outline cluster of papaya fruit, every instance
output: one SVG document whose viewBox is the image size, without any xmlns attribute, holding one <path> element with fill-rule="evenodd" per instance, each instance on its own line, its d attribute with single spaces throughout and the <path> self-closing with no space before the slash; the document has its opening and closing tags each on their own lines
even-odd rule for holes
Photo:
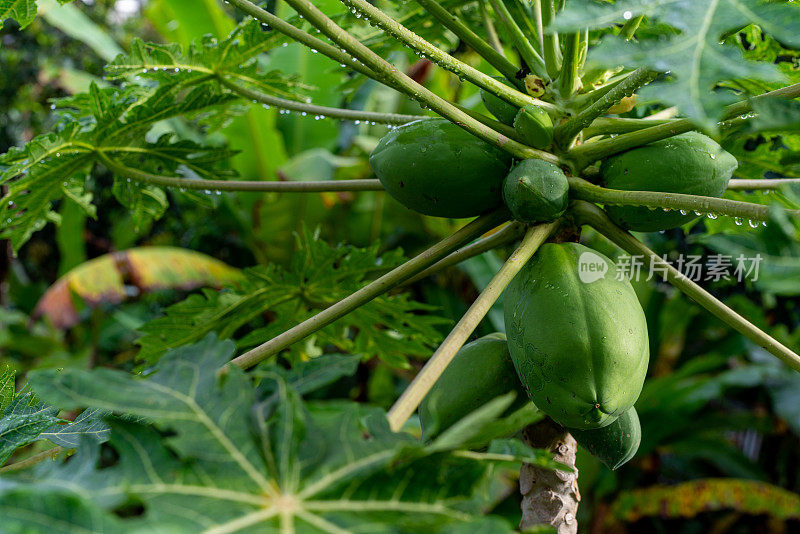
<svg viewBox="0 0 800 534">
<path fill-rule="evenodd" d="M 465 345 L 456 355 L 420 406 L 420 420 L 426 437 L 433 437 L 495 397 L 516 389 L 518 401 L 531 400 L 539 410 L 570 430 L 577 442 L 609 467 L 615 469 L 629 460 L 638 448 L 641 434 L 638 416 L 633 406 L 641 391 L 649 361 L 648 333 L 644 313 L 629 281 L 616 278 L 613 261 L 578 243 L 549 243 L 544 245 L 515 278 L 505 292 L 504 306 L 506 334 L 491 334 Z M 581 255 L 590 251 L 593 260 L 606 262 L 609 268 L 606 276 L 588 284 L 581 281 L 578 269 Z M 521 407 L 517 402 L 509 410 Z"/>
<path fill-rule="evenodd" d="M 506 335 L 495 333 L 463 346 L 420 406 L 420 417 L 425 435 L 430 438 L 492 399 L 517 387 L 521 401 L 531 400 L 539 410 L 571 431 L 578 443 L 614 470 L 630 459 L 638 449 L 641 432 L 634 404 L 641 391 L 650 358 L 646 318 L 630 282 L 616 275 L 616 266 L 609 258 L 578 243 L 546 243 L 519 272 L 504 293 Z M 426 215 L 457 218 L 476 216 L 505 204 L 515 220 L 529 224 L 556 220 L 568 211 L 570 187 L 563 168 L 538 158 L 514 162 L 511 156 L 444 119 L 424 119 L 400 127 L 387 134 L 372 153 L 369 162 L 388 193 L 406 207 Z M 711 139 L 699 133 L 690 132 L 612 156 L 599 164 L 600 178 L 605 187 L 619 190 L 672 192 L 721 197 L 738 162 Z M 533 105 L 517 108 L 490 93 L 482 92 L 484 105 L 498 120 L 514 128 L 518 138 L 528 145 L 545 151 L 553 145 L 553 121 L 545 111 Z M 697 214 L 655 211 L 643 207 L 606 205 L 607 214 L 623 228 L 639 231 L 665 230 L 691 221 Z M 606 262 L 605 276 L 590 282 L 582 281 L 579 270 L 582 256 L 588 253 L 593 262 Z"/>
</svg>

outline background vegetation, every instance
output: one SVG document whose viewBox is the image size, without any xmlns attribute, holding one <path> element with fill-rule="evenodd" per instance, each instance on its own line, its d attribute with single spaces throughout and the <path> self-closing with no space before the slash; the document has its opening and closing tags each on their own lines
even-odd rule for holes
<svg viewBox="0 0 800 534">
<path fill-rule="evenodd" d="M 87 181 L 86 191 L 55 201 L 50 223 L 24 240 L 2 242 L 0 272 L 0 406 L 10 414 L 16 405 L 26 418 L 45 409 L 24 385 L 32 369 L 47 401 L 67 407 L 123 408 L 134 416 L 154 418 L 142 398 L 154 398 L 174 413 L 148 429 L 130 418 L 113 421 L 112 445 L 79 447 L 76 456 L 59 468 L 44 462 L 27 490 L 21 477 L 15 500 L 57 498 L 76 466 L 103 466 L 110 475 L 86 483 L 94 492 L 108 492 L 115 515 L 91 516 L 99 532 L 121 517 L 136 518 L 145 506 L 150 520 L 175 527 L 183 501 L 134 503 L 113 488 L 144 483 L 129 471 L 139 457 L 126 445 L 143 444 L 162 472 L 186 469 L 184 481 L 212 475 L 224 486 L 258 492 L 260 480 L 234 473 L 229 452 L 208 444 L 210 429 L 191 418 L 174 427 L 182 410 L 133 379 L 78 372 L 93 368 L 146 372 L 153 363 L 174 391 L 189 391 L 177 367 L 181 351 L 188 351 L 204 383 L 211 384 L 212 370 L 236 349 L 249 349 L 321 309 L 462 226 L 464 221 L 419 217 L 382 193 L 263 194 L 161 191 L 143 199 L 126 194 L 105 168 L 99 166 Z M 642 446 L 633 461 L 612 473 L 587 454 L 580 453 L 581 523 L 586 532 L 793 532 L 800 526 L 800 377 L 663 283 L 636 284 L 650 326 L 651 372 L 637 406 L 642 424 Z M 368 451 L 361 442 L 344 443 L 342 455 L 389 454 L 352 485 L 353 500 L 371 484 L 378 498 L 404 479 L 406 502 L 459 502 L 458 513 L 491 512 L 493 520 L 476 519 L 488 533 L 519 523 L 519 498 L 514 477 L 520 457 L 548 464 L 532 450 L 515 450 L 515 441 L 494 442 L 489 450 L 508 452 L 510 461 L 479 468 L 451 452 L 470 440 L 490 446 L 491 428 L 434 451 L 389 433 L 379 420 L 509 253 L 500 248 L 382 298 L 259 368 L 261 382 L 251 397 L 236 394 L 243 378 L 237 375 L 212 399 L 196 399 L 210 414 L 221 399 L 242 412 L 263 410 L 273 430 L 294 420 L 308 427 L 283 441 L 243 420 L 220 421 L 220 429 L 273 451 L 276 464 L 296 471 L 279 475 L 308 489 L 345 461 L 330 450 L 322 461 L 313 451 L 343 427 L 373 434 Z M 137 39 L 188 46 L 209 34 L 222 42 L 242 16 L 225 4 L 192 0 L 95 0 L 63 5 L 40 0 L 40 15 L 23 31 L 11 20 L 0 30 L 0 154 L 53 130 L 61 114 L 70 114 L 70 97 L 125 84 L 103 70 L 118 54 L 137 50 Z M 219 112 L 148 124 L 148 139 L 173 131 L 181 139 L 213 147 L 218 172 L 235 171 L 244 179 L 299 180 L 372 177 L 366 157 L 388 127 L 364 122 L 341 121 L 240 102 Z M 766 258 L 758 282 L 705 282 L 703 286 L 789 347 L 800 347 L 800 223 L 782 219 L 754 229 L 731 219 L 703 220 L 689 227 L 646 236 L 648 245 L 659 254 L 761 254 Z M 281 70 L 288 92 L 301 91 L 316 104 L 395 113 L 425 114 L 425 109 L 375 83 L 348 75 L 325 57 L 298 45 L 278 42 L 258 67 Z M 724 145 L 741 160 L 739 178 L 766 177 L 778 161 L 781 176 L 800 176 L 800 115 L 794 111 L 782 132 L 753 130 Z M 59 453 L 77 448 L 52 428 L 76 415 L 56 410 L 27 436 L 7 417 L 0 426 L 0 464 L 12 466 L 58 446 Z M 375 37 L 374 47 L 439 95 L 479 110 L 482 105 L 475 88 L 406 50 Z M 749 58 L 774 63 L 792 83 L 800 82 L 800 52 L 748 26 L 727 38 Z M 481 67 L 481 59 L 436 25 L 420 20 L 414 28 L 466 61 Z M 80 439 L 100 441 L 108 429 L 84 411 Z M 203 258 L 202 269 L 188 268 L 175 248 L 201 252 L 236 269 Z M 101 263 L 86 261 L 136 247 L 161 247 L 137 262 L 135 252 Z M 495 308 L 475 333 L 480 335 L 503 329 L 502 312 Z M 228 456 L 203 473 L 187 468 L 188 458 Z M 43 294 L 68 272 L 70 289 L 42 304 Z M 800 205 L 800 187 L 782 189 L 778 200 L 791 207 Z M 354 18 L 339 2 L 324 0 L 314 4 L 343 18 Z M 237 504 L 205 506 L 203 513 L 222 521 Z M 618 252 L 600 237 L 588 233 L 583 240 L 612 257 Z M 664 29 L 645 20 L 637 35 L 644 41 Z M 755 93 L 778 87 L 772 82 L 740 81 Z M 475 4 L 466 4 L 464 17 L 480 17 Z M 308 493 L 331 500 L 334 487 Z M 375 525 L 404 521 L 375 515 Z M 87 214 L 84 195 L 92 195 L 95 208 Z M 61 502 L 82 511 L 89 503 Z M 416 480 L 422 471 L 433 479 Z"/>
</svg>

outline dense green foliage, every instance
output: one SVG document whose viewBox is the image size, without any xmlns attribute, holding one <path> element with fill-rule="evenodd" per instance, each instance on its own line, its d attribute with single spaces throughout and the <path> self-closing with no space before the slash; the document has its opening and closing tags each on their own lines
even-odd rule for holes
<svg viewBox="0 0 800 534">
<path fill-rule="evenodd" d="M 377 2 L 338 0 L 261 2 L 0 0 L 0 405 L 0 532 L 356 532 L 507 533 L 521 529 L 520 464 L 563 469 L 529 441 L 531 430 L 567 415 L 602 428 L 576 429 L 580 530 L 596 532 L 794 532 L 800 524 L 800 375 L 790 367 L 800 344 L 800 98 L 800 5 L 784 0 L 643 2 L 636 0 Z M 707 261 L 696 281 L 706 292 L 689 298 L 641 259 L 624 255 L 603 224 L 582 224 L 579 197 L 626 224 L 625 213 L 662 231 L 634 236 L 681 271 L 690 257 Z M 198 281 L 199 266 L 170 260 L 173 247 L 209 254 L 242 276 Z M 504 195 L 520 224 L 501 208 L 501 184 L 511 168 L 535 188 Z M 398 417 L 397 407 L 418 408 L 406 395 L 422 382 L 436 382 L 417 416 Z M 581 282 L 578 251 L 599 257 L 603 280 Z M 467 222 L 448 218 L 487 213 L 496 219 L 458 244 Z M 229 362 L 266 346 L 274 347 L 245 372 Z M 400 270 L 461 248 L 431 272 Z M 521 257 L 534 251 L 539 238 L 547 242 L 503 293 Z M 454 403 L 445 429 L 427 421 L 429 412 Z M 536 402 L 530 402 L 508 360 L 510 349 Z M 459 354 L 439 379 L 430 372 L 447 352 Z M 741 278 L 735 262 L 758 257 L 761 263 Z M 344 302 L 356 302 L 344 315 L 317 320 Z M 368 158 L 386 154 L 388 181 Z M 669 190 L 694 195 L 666 207 Z M 712 263 L 727 260 L 729 276 L 715 276 Z M 159 261 L 137 263 L 134 247 Z M 504 307 L 527 322 L 504 321 Z M 460 369 L 466 350 L 476 361 Z M 602 185 L 627 190 L 614 197 Z M 69 327 L 54 319 L 71 313 Z M 381 289 L 363 301 L 363 289 Z M 508 326 L 509 348 L 499 339 Z M 489 342 L 492 352 L 471 350 Z"/>
</svg>

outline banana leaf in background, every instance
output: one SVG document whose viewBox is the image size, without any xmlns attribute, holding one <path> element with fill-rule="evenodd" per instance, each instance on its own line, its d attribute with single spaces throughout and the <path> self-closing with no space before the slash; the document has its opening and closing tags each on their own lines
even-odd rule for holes
<svg viewBox="0 0 800 534">
<path fill-rule="evenodd" d="M 91 309 L 105 304 L 117 304 L 142 293 L 167 289 L 181 289 L 186 290 L 206 286 L 218 287 L 241 279 L 242 275 L 240 271 L 218 260 L 197 252 L 170 247 L 142 247 L 104 255 L 77 266 L 56 281 L 42 296 L 35 309 L 33 318 L 45 317 L 58 328 L 67 329 L 80 322 L 81 316 L 75 302 L 76 297 Z"/>
<path fill-rule="evenodd" d="M 664 519 L 691 518 L 699 514 L 726 510 L 748 515 L 765 515 L 782 520 L 800 520 L 800 496 L 773 485 L 755 481 L 731 479 L 702 479 L 669 486 L 657 486 L 625 492 L 612 504 L 610 513 L 607 517 L 607 527 L 620 522 L 631 523 L 648 516 Z"/>
</svg>

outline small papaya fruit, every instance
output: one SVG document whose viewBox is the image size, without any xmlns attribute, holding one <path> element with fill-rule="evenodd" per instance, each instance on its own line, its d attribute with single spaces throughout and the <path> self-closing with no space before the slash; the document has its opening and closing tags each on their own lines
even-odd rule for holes
<svg viewBox="0 0 800 534">
<path fill-rule="evenodd" d="M 738 164 L 736 158 L 707 136 L 696 132 L 689 132 L 615 155 L 602 162 L 600 169 L 605 186 L 612 189 L 668 192 L 717 197 L 722 196 L 732 175 Z M 611 218 L 626 229 L 647 232 L 664 230 L 683 225 L 697 218 L 696 213 L 684 214 L 679 211 L 655 211 L 645 207 L 619 206 L 610 205 L 605 207 Z"/>
<path fill-rule="evenodd" d="M 503 183 L 503 198 L 507 206 L 516 220 L 526 223 L 534 223 L 554 220 L 564 213 L 568 204 L 569 185 L 566 177 L 559 167 L 551 163 L 537 159 L 526 159 L 517 164 L 507 176 Z"/>
<path fill-rule="evenodd" d="M 553 143 L 553 125 L 551 117 L 541 108 L 533 104 L 529 104 L 520 109 L 514 119 L 513 125 L 515 130 L 523 142 L 528 145 L 538 149 L 544 149 Z"/>
<path fill-rule="evenodd" d="M 480 89 L 480 93 L 481 99 L 489 112 L 496 117 L 499 121 L 511 126 L 513 123 L 519 108 L 509 103 L 492 93 L 484 89 Z M 503 81 L 503 77 L 493 76 L 496 80 Z"/>
<path fill-rule="evenodd" d="M 458 352 L 420 405 L 419 412 L 423 433 L 426 438 L 431 438 L 447 429 L 459 420 L 491 400 L 510 391 L 517 391 L 517 397 L 510 410 L 521 407 L 528 399 L 517 377 L 506 343 L 506 336 L 501 333 L 494 333 L 483 337 L 464 345 Z"/>
<path fill-rule="evenodd" d="M 648 332 L 644 313 L 630 282 L 622 277 L 617 278 L 615 264 L 605 256 L 579 243 L 546 243 L 514 278 L 504 293 L 504 318 L 511 357 L 520 379 L 530 398 L 539 409 L 564 426 L 582 430 L 606 426 L 633 406 L 641 391 L 649 361 Z"/>
<path fill-rule="evenodd" d="M 473 217 L 502 204 L 501 186 L 511 162 L 511 155 L 485 142 L 445 119 L 427 119 L 406 124 L 391 131 L 382 138 L 371 154 L 369 160 L 372 168 L 386 190 L 392 197 L 410 209 L 426 215 L 457 218 Z"/>
<path fill-rule="evenodd" d="M 602 428 L 587 430 L 570 430 L 577 443 L 611 469 L 615 470 L 630 460 L 637 453 L 641 439 L 641 428 L 639 418 L 635 408 L 631 407 L 610 424 Z"/>
</svg>

